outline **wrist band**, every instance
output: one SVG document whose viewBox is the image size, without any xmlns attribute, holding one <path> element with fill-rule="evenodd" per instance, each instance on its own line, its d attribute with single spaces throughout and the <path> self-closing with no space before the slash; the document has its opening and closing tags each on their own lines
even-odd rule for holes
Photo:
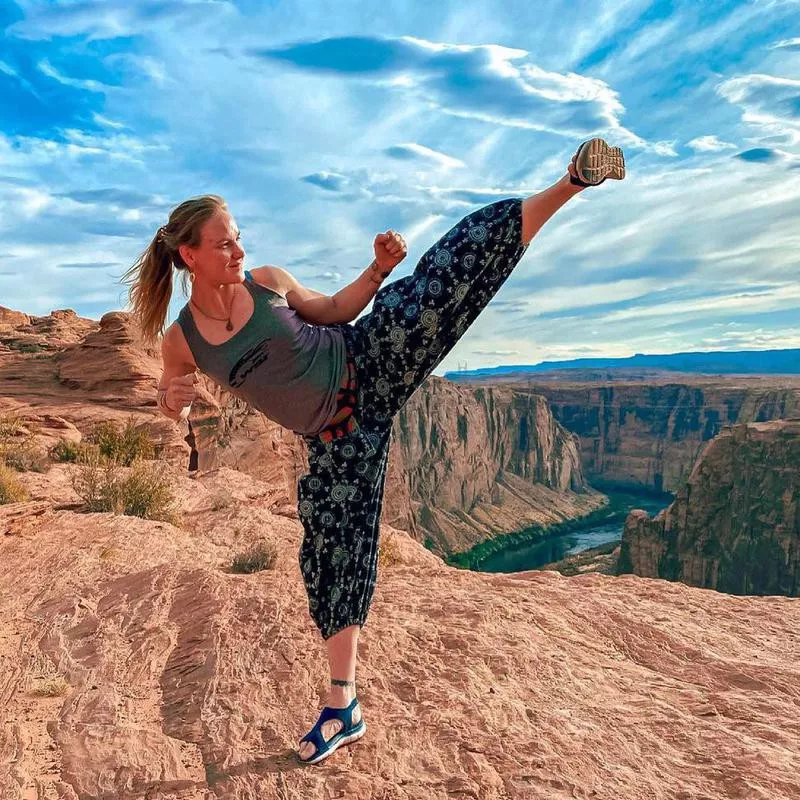
<svg viewBox="0 0 800 800">
<path fill-rule="evenodd" d="M 173 409 L 167 404 L 166 397 L 167 389 L 159 389 L 158 392 L 157 402 L 165 409 L 173 413 L 178 413 L 178 410 Z"/>
</svg>

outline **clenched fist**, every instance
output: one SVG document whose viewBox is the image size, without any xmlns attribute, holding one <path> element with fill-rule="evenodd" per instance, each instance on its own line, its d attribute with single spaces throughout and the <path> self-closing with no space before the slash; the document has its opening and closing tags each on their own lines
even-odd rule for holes
<svg viewBox="0 0 800 800">
<path fill-rule="evenodd" d="M 176 412 L 191 404 L 197 396 L 197 391 L 195 387 L 199 380 L 197 371 L 185 375 L 174 377 L 169 381 L 166 391 L 166 403 L 168 408 Z"/>
<path fill-rule="evenodd" d="M 377 235 L 374 242 L 375 260 L 382 278 L 387 277 L 394 268 L 398 264 L 404 259 L 407 253 L 407 246 L 405 241 L 402 236 L 391 229 L 385 232 Z"/>
</svg>

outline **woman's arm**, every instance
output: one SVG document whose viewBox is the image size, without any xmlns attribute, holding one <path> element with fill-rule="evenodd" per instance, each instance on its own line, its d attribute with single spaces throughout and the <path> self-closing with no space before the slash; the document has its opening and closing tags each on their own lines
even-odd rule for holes
<svg viewBox="0 0 800 800">
<path fill-rule="evenodd" d="M 305 287 L 290 273 L 281 267 L 271 266 L 250 270 L 259 283 L 264 282 L 265 270 L 269 270 L 270 282 L 278 286 L 278 291 L 286 297 L 288 303 L 307 321 L 318 324 L 327 324 L 346 323 L 355 319 L 371 300 L 383 280 L 377 262 L 374 260 L 357 279 L 331 297 Z"/>
<path fill-rule="evenodd" d="M 191 398 L 196 394 L 194 387 L 194 373 L 197 365 L 187 362 L 181 348 L 181 344 L 177 338 L 177 326 L 174 322 L 164 334 L 161 344 L 161 351 L 163 366 L 162 376 L 158 383 L 156 405 L 162 413 L 175 421 L 185 421 L 188 417 L 191 406 L 191 400 L 187 400 L 186 404 L 178 408 L 170 405 L 167 396 L 167 392 L 174 379 L 179 383 L 186 383 L 186 386 L 180 386 L 171 392 L 174 398 Z"/>
</svg>

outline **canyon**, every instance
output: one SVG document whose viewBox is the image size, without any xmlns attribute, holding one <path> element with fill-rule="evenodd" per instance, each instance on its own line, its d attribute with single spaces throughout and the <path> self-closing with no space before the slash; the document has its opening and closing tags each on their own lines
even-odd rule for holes
<svg viewBox="0 0 800 800">
<path fill-rule="evenodd" d="M 548 378 L 540 374 L 526 380 L 510 379 L 490 383 L 546 398 L 556 421 L 579 437 L 584 475 L 591 485 L 600 489 L 608 485 L 626 489 L 675 492 L 685 481 L 705 444 L 730 425 L 779 419 L 800 418 L 800 375 L 702 375 L 651 370 L 576 370 L 553 371 Z M 489 382 L 485 380 L 458 381 L 459 386 L 479 387 Z"/>
<path fill-rule="evenodd" d="M 800 419 L 734 425 L 709 442 L 671 505 L 651 518 L 643 511 L 633 511 L 626 520 L 617 570 L 619 574 L 630 572 L 643 576 L 661 578 L 734 594 L 799 596 L 800 587 Z"/>
<path fill-rule="evenodd" d="M 409 400 L 394 422 L 382 521 L 402 529 L 440 555 L 463 551 L 482 541 L 530 525 L 545 525 L 586 515 L 606 502 L 605 496 L 587 484 L 581 464 L 578 438 L 558 424 L 543 397 L 523 395 L 505 387 L 472 390 L 431 375 Z M 37 424 L 45 447 L 62 436 L 79 442 L 84 431 L 102 418 L 121 421 L 132 413 L 151 428 L 167 459 L 202 471 L 227 466 L 279 486 L 279 504 L 295 505 L 297 479 L 307 468 L 306 446 L 302 438 L 275 423 L 203 376 L 188 424 L 167 419 L 155 409 L 155 388 L 161 372 L 160 352 L 144 346 L 127 312 L 109 312 L 98 322 L 82 319 L 69 309 L 55 311 L 44 317 L 32 317 L 0 306 L 0 411 Z"/>
</svg>

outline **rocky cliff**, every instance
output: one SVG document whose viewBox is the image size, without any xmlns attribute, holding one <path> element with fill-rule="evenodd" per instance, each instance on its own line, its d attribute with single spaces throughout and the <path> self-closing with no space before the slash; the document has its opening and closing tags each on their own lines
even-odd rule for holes
<svg viewBox="0 0 800 800">
<path fill-rule="evenodd" d="M 382 521 L 405 530 L 440 554 L 464 550 L 489 537 L 514 531 L 533 523 L 545 524 L 583 516 L 607 501 L 603 495 L 587 486 L 583 476 L 577 438 L 557 423 L 544 399 L 504 387 L 498 389 L 459 387 L 432 375 L 417 391 L 395 421 Z M 149 423 L 165 450 L 165 457 L 201 471 L 227 466 L 274 484 L 277 505 L 295 505 L 297 478 L 308 468 L 304 441 L 203 377 L 188 425 L 169 421 L 155 409 L 155 388 L 161 372 L 160 353 L 144 346 L 128 312 L 105 313 L 99 323 L 77 317 L 72 310 L 60 310 L 41 318 L 0 308 L 0 413 L 12 413 L 34 422 L 43 434 L 43 445 L 51 444 L 66 431 L 75 442 L 99 419 L 123 420 L 130 413 Z"/>
<path fill-rule="evenodd" d="M 577 382 L 568 378 L 558 381 L 537 379 L 509 385 L 520 391 L 527 391 L 546 397 L 557 421 L 580 438 L 581 458 L 587 480 L 600 490 L 609 486 L 674 492 L 684 482 L 704 445 L 728 425 L 783 418 L 800 417 L 800 378 L 796 376 L 664 376 L 648 377 L 648 383 L 629 380 L 622 376 L 617 381 Z"/>
<path fill-rule="evenodd" d="M 544 398 L 504 387 L 466 388 L 431 375 L 400 412 L 395 421 L 393 437 L 398 458 L 403 464 L 414 518 L 434 552 L 460 552 L 493 535 L 518 530 L 531 524 L 549 524 L 585 515 L 604 502 L 604 497 L 587 486 L 583 476 L 577 438 L 555 420 Z"/>
<path fill-rule="evenodd" d="M 706 447 L 685 484 L 679 488 L 674 502 L 652 519 L 643 511 L 632 511 L 625 524 L 618 567 L 618 571 L 673 580 L 735 594 L 800 596 L 800 420 L 741 424 L 722 432 Z"/>
</svg>

